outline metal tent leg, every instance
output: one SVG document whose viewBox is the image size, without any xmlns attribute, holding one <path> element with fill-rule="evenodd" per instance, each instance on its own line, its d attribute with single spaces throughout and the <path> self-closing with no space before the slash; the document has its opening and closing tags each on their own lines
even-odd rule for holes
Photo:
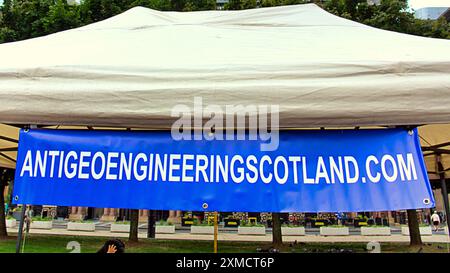
<svg viewBox="0 0 450 273">
<path fill-rule="evenodd" d="M 17 240 L 16 243 L 16 253 L 20 253 L 20 247 L 22 242 L 23 236 L 24 221 L 25 217 L 26 210 L 26 206 L 27 205 L 23 204 L 21 214 L 19 227 Z"/>
<path fill-rule="evenodd" d="M 441 157 L 440 155 L 436 155 L 436 162 L 439 175 L 441 184 L 441 192 L 442 192 L 446 218 L 447 226 L 449 233 L 449 237 L 450 235 L 450 211 L 448 194 L 445 179 L 444 169 L 442 164 L 441 161 Z"/>
</svg>

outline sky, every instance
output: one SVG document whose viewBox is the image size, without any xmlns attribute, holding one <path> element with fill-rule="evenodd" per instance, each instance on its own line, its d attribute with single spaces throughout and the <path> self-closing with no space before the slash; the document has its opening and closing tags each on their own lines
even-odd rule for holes
<svg viewBox="0 0 450 273">
<path fill-rule="evenodd" d="M 410 9 L 411 8 L 416 10 L 425 7 L 450 7 L 450 0 L 409 0 Z"/>
</svg>

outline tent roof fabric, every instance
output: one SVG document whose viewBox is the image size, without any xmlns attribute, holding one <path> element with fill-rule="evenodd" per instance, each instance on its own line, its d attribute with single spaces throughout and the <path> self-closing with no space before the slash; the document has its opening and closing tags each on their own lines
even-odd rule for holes
<svg viewBox="0 0 450 273">
<path fill-rule="evenodd" d="M 444 124 L 440 125 L 431 125 L 423 126 L 419 127 L 419 134 L 423 153 L 424 153 L 425 164 L 426 164 L 430 179 L 439 179 L 439 173 L 436 162 L 436 155 L 439 154 L 441 158 L 441 161 L 446 177 L 450 179 L 450 124 Z"/>
<path fill-rule="evenodd" d="M 170 128 L 175 118 L 170 115 L 173 107 L 179 104 L 192 106 L 194 97 L 202 97 L 204 105 L 278 105 L 281 128 L 333 126 L 412 125 L 450 122 L 450 41 L 412 36 L 377 29 L 331 15 L 313 4 L 237 11 L 161 12 L 139 7 L 109 19 L 83 27 L 33 39 L 0 45 L 0 122 L 18 124 L 75 125 L 129 127 Z"/>
<path fill-rule="evenodd" d="M 17 147 L 18 143 L 19 129 L 8 125 L 0 124 L 0 167 L 9 168 L 15 168 L 15 162 L 17 155 Z"/>
</svg>

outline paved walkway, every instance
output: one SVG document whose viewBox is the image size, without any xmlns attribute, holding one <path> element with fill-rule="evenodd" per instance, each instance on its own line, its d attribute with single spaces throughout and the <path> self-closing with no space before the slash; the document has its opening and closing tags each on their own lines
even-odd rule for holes
<svg viewBox="0 0 450 273">
<path fill-rule="evenodd" d="M 409 242 L 409 236 L 394 234 L 390 236 L 364 236 L 360 235 L 340 236 L 324 236 L 308 234 L 304 236 L 283 236 L 283 240 L 286 242 L 291 242 L 295 241 L 300 242 L 325 242 L 329 243 L 338 242 L 369 242 L 373 241 L 380 242 Z M 128 233 L 114 233 L 104 230 L 97 230 L 93 232 L 77 231 L 70 231 L 63 229 L 53 229 L 49 230 L 31 229 L 30 234 L 66 235 L 69 236 L 93 236 L 113 238 L 124 238 L 128 237 Z M 233 233 L 219 233 L 218 238 L 219 241 L 254 241 L 269 242 L 273 240 L 271 234 L 261 235 L 240 235 Z M 207 235 L 184 233 L 177 233 L 173 234 L 157 234 L 156 239 L 186 240 L 213 240 L 213 235 Z M 450 238 L 446 235 L 440 235 L 434 234 L 430 236 L 421 236 L 424 243 L 450 243 Z M 9 228 L 8 232 L 17 234 L 18 228 Z M 139 233 L 139 238 L 146 238 L 146 233 Z"/>
</svg>

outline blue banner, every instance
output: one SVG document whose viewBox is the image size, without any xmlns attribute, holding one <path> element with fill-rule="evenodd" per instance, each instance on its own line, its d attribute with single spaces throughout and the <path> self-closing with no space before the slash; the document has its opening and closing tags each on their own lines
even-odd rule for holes
<svg viewBox="0 0 450 273">
<path fill-rule="evenodd" d="M 408 131 L 400 129 L 280 131 L 278 149 L 270 152 L 260 150 L 261 141 L 243 140 L 173 140 L 170 132 L 138 131 L 48 130 L 36 129 L 20 132 L 20 137 L 13 197 L 14 204 L 21 204 L 169 210 L 239 212 L 329 212 L 386 211 L 405 209 L 434 207 L 434 201 L 416 130 Z"/>
</svg>

